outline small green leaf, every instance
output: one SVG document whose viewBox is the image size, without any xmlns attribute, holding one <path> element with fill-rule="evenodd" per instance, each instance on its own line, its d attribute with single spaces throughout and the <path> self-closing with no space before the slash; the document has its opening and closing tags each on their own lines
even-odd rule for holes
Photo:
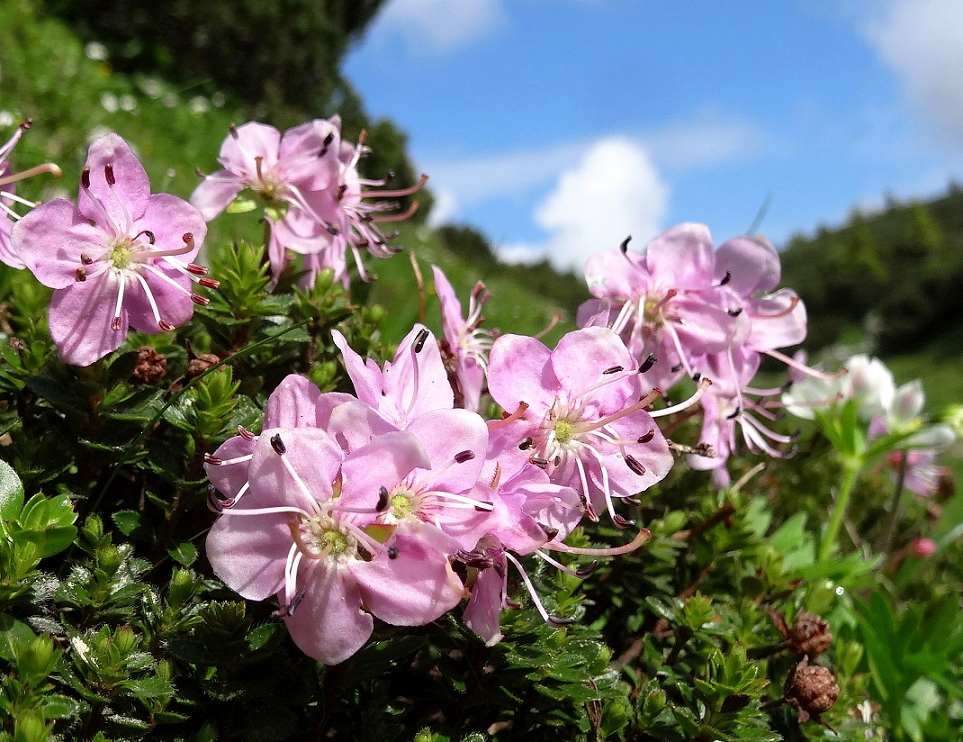
<svg viewBox="0 0 963 742">
<path fill-rule="evenodd" d="M 141 524 L 141 514 L 132 510 L 121 510 L 113 513 L 111 517 L 118 528 L 125 536 L 130 536 Z"/>
<path fill-rule="evenodd" d="M 83 707 L 78 701 L 62 695 L 47 695 L 44 700 L 42 709 L 44 717 L 49 720 L 58 719 L 66 719 L 72 716 L 79 714 Z"/>
<path fill-rule="evenodd" d="M 35 637 L 34 632 L 24 623 L 6 614 L 0 614 L 0 658 L 13 663 L 20 652 L 30 646 Z"/>
<path fill-rule="evenodd" d="M 168 554 L 177 562 L 183 566 L 188 567 L 197 559 L 197 550 L 195 546 L 188 542 L 184 542 L 168 550 Z"/>
<path fill-rule="evenodd" d="M 24 490 L 21 480 L 11 466 L 4 461 L 0 459 L 0 517 L 4 520 L 14 520 L 20 515 L 24 501 Z"/>
</svg>

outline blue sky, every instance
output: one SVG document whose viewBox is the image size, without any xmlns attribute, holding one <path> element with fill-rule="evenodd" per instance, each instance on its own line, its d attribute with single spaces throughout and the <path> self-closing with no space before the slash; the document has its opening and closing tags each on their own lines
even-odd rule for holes
<svg viewBox="0 0 963 742">
<path fill-rule="evenodd" d="M 368 33 L 349 55 L 345 69 L 373 115 L 391 117 L 407 134 L 415 164 L 429 174 L 438 203 L 433 220 L 470 224 L 482 230 L 503 255 L 515 259 L 549 256 L 559 266 L 579 269 L 592 252 L 614 247 L 629 233 L 641 245 L 667 227 L 683 221 L 705 222 L 718 242 L 749 229 L 763 204 L 769 204 L 759 230 L 780 247 L 791 234 L 842 222 L 853 208 L 879 209 L 887 197 L 928 197 L 942 192 L 952 178 L 963 182 L 963 0 L 438 0 L 390 0 Z"/>
</svg>

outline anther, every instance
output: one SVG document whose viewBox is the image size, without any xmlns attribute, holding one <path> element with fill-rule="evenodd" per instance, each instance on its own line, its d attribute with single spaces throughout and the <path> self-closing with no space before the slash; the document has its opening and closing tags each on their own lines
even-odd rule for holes
<svg viewBox="0 0 963 742">
<path fill-rule="evenodd" d="M 229 131 L 232 138 L 236 140 L 239 138 L 238 130 L 236 125 L 232 123 L 229 127 Z"/>
<path fill-rule="evenodd" d="M 671 367 L 670 371 L 674 373 L 677 372 L 683 368 L 683 364 L 679 363 Z"/>
<path fill-rule="evenodd" d="M 210 299 L 196 294 L 191 294 L 190 299 L 191 297 L 192 302 L 200 306 L 206 306 L 210 303 Z"/>
<path fill-rule="evenodd" d="M 161 319 L 158 323 L 159 328 L 163 331 L 168 332 L 172 331 L 176 328 L 172 324 Z"/>
<path fill-rule="evenodd" d="M 112 163 L 109 162 L 104 165 L 105 178 L 109 186 L 113 187 L 116 182 Z"/>
<path fill-rule="evenodd" d="M 532 437 L 526 437 L 518 446 L 519 450 L 526 450 L 532 446 L 534 442 Z"/>
<path fill-rule="evenodd" d="M 732 278 L 731 273 L 732 272 L 726 271 L 725 276 L 721 279 L 720 284 L 720 286 L 723 286 L 730 282 L 731 278 Z"/>
<path fill-rule="evenodd" d="M 338 189 L 336 200 L 340 202 L 343 198 L 344 195 L 347 190 L 348 186 L 345 184 L 341 184 Z"/>
<path fill-rule="evenodd" d="M 280 434 L 276 434 L 271 437 L 270 442 L 275 452 L 279 455 L 284 455 L 286 452 L 286 447 L 281 438 Z"/>
<path fill-rule="evenodd" d="M 414 353 L 420 353 L 423 349 L 428 338 L 429 334 L 426 329 L 422 329 L 418 334 L 415 339 L 414 346 Z"/>
<path fill-rule="evenodd" d="M 255 437 L 254 433 L 239 425 L 237 428 L 237 431 L 240 436 L 246 440 L 250 441 L 254 439 Z"/>
<path fill-rule="evenodd" d="M 218 280 L 205 277 L 198 279 L 198 284 L 207 288 L 216 289 L 219 287 L 219 282 Z"/>
<path fill-rule="evenodd" d="M 398 548 L 395 546 L 391 546 L 386 549 L 386 551 L 388 558 L 393 560 L 398 557 Z"/>
<path fill-rule="evenodd" d="M 698 382 L 699 382 L 703 375 L 699 372 L 694 372 L 692 376 L 693 381 Z"/>
<path fill-rule="evenodd" d="M 81 254 L 80 258 L 83 265 L 90 265 L 94 262 L 92 258 L 85 254 Z"/>
<path fill-rule="evenodd" d="M 202 276 L 206 275 L 210 270 L 206 267 L 191 263 L 186 266 L 186 270 L 190 273 L 195 275 Z"/>
<path fill-rule="evenodd" d="M 455 454 L 454 459 L 456 463 L 464 463 L 471 460 L 475 458 L 475 453 L 470 450 L 465 450 Z"/>
<path fill-rule="evenodd" d="M 559 617 L 549 613 L 547 622 L 550 626 L 559 627 L 576 623 L 577 619 L 576 617 Z"/>
<path fill-rule="evenodd" d="M 334 236 L 338 236 L 340 234 L 340 230 L 336 226 L 332 224 L 327 224 L 326 229 L 330 235 Z"/>
<path fill-rule="evenodd" d="M 135 239 L 142 235 L 146 236 L 148 241 L 151 245 L 155 244 L 155 236 L 153 232 L 149 230 L 143 230 L 136 235 L 135 234 Z"/>
<path fill-rule="evenodd" d="M 637 439 L 637 443 L 642 444 L 648 443 L 653 439 L 654 435 L 654 430 L 650 430 L 644 434 Z"/>
<path fill-rule="evenodd" d="M 732 317 L 737 317 L 743 312 L 743 308 L 736 308 L 734 309 L 727 309 L 727 314 Z"/>
<path fill-rule="evenodd" d="M 625 369 L 621 366 L 617 365 L 609 368 L 603 371 L 601 375 L 609 375 L 623 371 Z"/>
<path fill-rule="evenodd" d="M 78 282 L 82 282 L 86 281 L 86 270 L 81 267 L 76 269 L 75 274 L 75 280 Z"/>
<path fill-rule="evenodd" d="M 582 579 L 585 579 L 595 572 L 600 563 L 596 560 L 594 560 L 590 563 L 580 567 L 575 571 L 577 576 Z"/>
<path fill-rule="evenodd" d="M 81 177 L 81 184 L 84 189 L 90 189 L 90 170 L 89 166 L 85 166 L 82 172 Z"/>
<path fill-rule="evenodd" d="M 741 412 L 741 408 L 737 407 L 733 412 L 728 415 L 727 414 L 727 419 L 734 419 L 739 416 Z"/>
<path fill-rule="evenodd" d="M 530 462 L 536 466 L 542 469 L 546 469 L 549 463 L 550 462 L 546 459 L 540 457 L 534 456 L 530 458 Z"/>
<path fill-rule="evenodd" d="M 644 373 L 651 369 L 652 366 L 656 363 L 657 359 L 653 353 L 649 353 L 645 360 L 641 364 L 639 369 L 639 373 Z"/>
<path fill-rule="evenodd" d="M 632 472 L 640 476 L 644 475 L 646 473 L 646 469 L 636 458 L 631 455 L 627 455 L 625 458 L 625 462 Z"/>
<path fill-rule="evenodd" d="M 543 524 L 539 523 L 540 528 L 545 534 L 549 541 L 554 540 L 559 533 L 559 529 L 554 527 L 550 527 Z"/>
<path fill-rule="evenodd" d="M 111 329 L 114 331 L 119 331 L 121 328 L 121 321 L 119 316 L 112 318 L 111 325 Z"/>
<path fill-rule="evenodd" d="M 613 514 L 613 522 L 616 527 L 620 529 L 624 529 L 635 525 L 635 521 L 627 519 L 622 516 L 618 514 Z"/>
<path fill-rule="evenodd" d="M 627 253 L 629 244 L 632 238 L 631 236 L 627 236 L 622 242 L 619 247 L 620 251 L 624 254 Z"/>
<path fill-rule="evenodd" d="M 223 460 L 220 458 L 208 453 L 205 453 L 203 458 L 205 463 L 216 466 L 222 464 Z"/>
<path fill-rule="evenodd" d="M 382 512 L 388 507 L 389 501 L 389 492 L 385 486 L 381 486 L 379 489 L 379 498 L 376 507 L 376 512 Z"/>
</svg>

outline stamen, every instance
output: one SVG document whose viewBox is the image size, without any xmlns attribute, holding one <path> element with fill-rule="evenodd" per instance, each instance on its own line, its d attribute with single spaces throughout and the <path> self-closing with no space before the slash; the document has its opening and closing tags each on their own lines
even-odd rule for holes
<svg viewBox="0 0 963 742">
<path fill-rule="evenodd" d="M 62 170 L 56 165 L 52 163 L 45 163 L 20 172 L 11 174 L 4 177 L 0 178 L 0 187 L 4 186 L 38 175 L 46 173 L 51 174 L 58 178 L 63 175 Z"/>
<path fill-rule="evenodd" d="M 513 555 L 506 551 L 504 555 L 517 569 L 531 597 L 536 608 L 545 622 L 551 625 L 558 626 L 574 623 L 577 619 L 573 617 L 558 617 L 551 614 L 546 610 L 538 596 L 531 580 L 519 561 Z"/>
<path fill-rule="evenodd" d="M 710 379 L 704 377 L 700 380 L 699 385 L 695 393 L 688 399 L 678 404 L 659 410 L 653 410 L 649 413 L 651 417 L 655 418 L 674 414 L 690 407 L 700 400 L 703 395 L 712 383 Z"/>
<path fill-rule="evenodd" d="M 639 476 L 643 476 L 647 470 L 633 455 L 625 455 L 625 462 L 632 472 Z"/>
<path fill-rule="evenodd" d="M 121 276 L 118 281 L 119 286 L 117 296 L 113 317 L 111 323 L 111 329 L 118 332 L 121 328 L 121 320 L 120 315 L 125 291 L 126 279 L 125 277 Z"/>
</svg>

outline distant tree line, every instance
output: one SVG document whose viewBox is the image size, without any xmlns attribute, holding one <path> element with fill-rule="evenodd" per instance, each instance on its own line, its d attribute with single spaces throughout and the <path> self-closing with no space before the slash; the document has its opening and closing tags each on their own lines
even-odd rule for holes
<svg viewBox="0 0 963 742">
<path fill-rule="evenodd" d="M 39 0 L 44 8 L 69 23 L 84 40 L 101 42 L 107 49 L 109 64 L 120 72 L 154 75 L 206 95 L 221 90 L 248 107 L 251 117 L 285 129 L 308 118 L 341 114 L 346 135 L 352 137 L 365 128 L 373 152 L 363 171 L 369 177 L 382 177 L 392 173 L 394 184 L 409 185 L 419 177 L 408 156 L 405 136 L 388 120 L 372 121 L 365 112 L 361 98 L 339 71 L 350 44 L 360 38 L 386 0 L 148 0 Z M 432 197 L 426 192 L 419 195 L 421 218 L 427 213 Z M 402 208 L 409 206 L 409 199 L 403 199 Z"/>
<path fill-rule="evenodd" d="M 860 332 L 870 332 L 879 353 L 890 354 L 913 350 L 934 335 L 960 325 L 960 287 L 963 283 L 963 188 L 951 184 L 946 194 L 929 202 L 900 203 L 890 200 L 885 210 L 870 216 L 855 210 L 845 226 L 833 230 L 822 228 L 813 237 L 793 236 L 783 254 L 783 284 L 795 288 L 806 303 L 810 320 L 807 346 L 815 350 Z"/>
</svg>

